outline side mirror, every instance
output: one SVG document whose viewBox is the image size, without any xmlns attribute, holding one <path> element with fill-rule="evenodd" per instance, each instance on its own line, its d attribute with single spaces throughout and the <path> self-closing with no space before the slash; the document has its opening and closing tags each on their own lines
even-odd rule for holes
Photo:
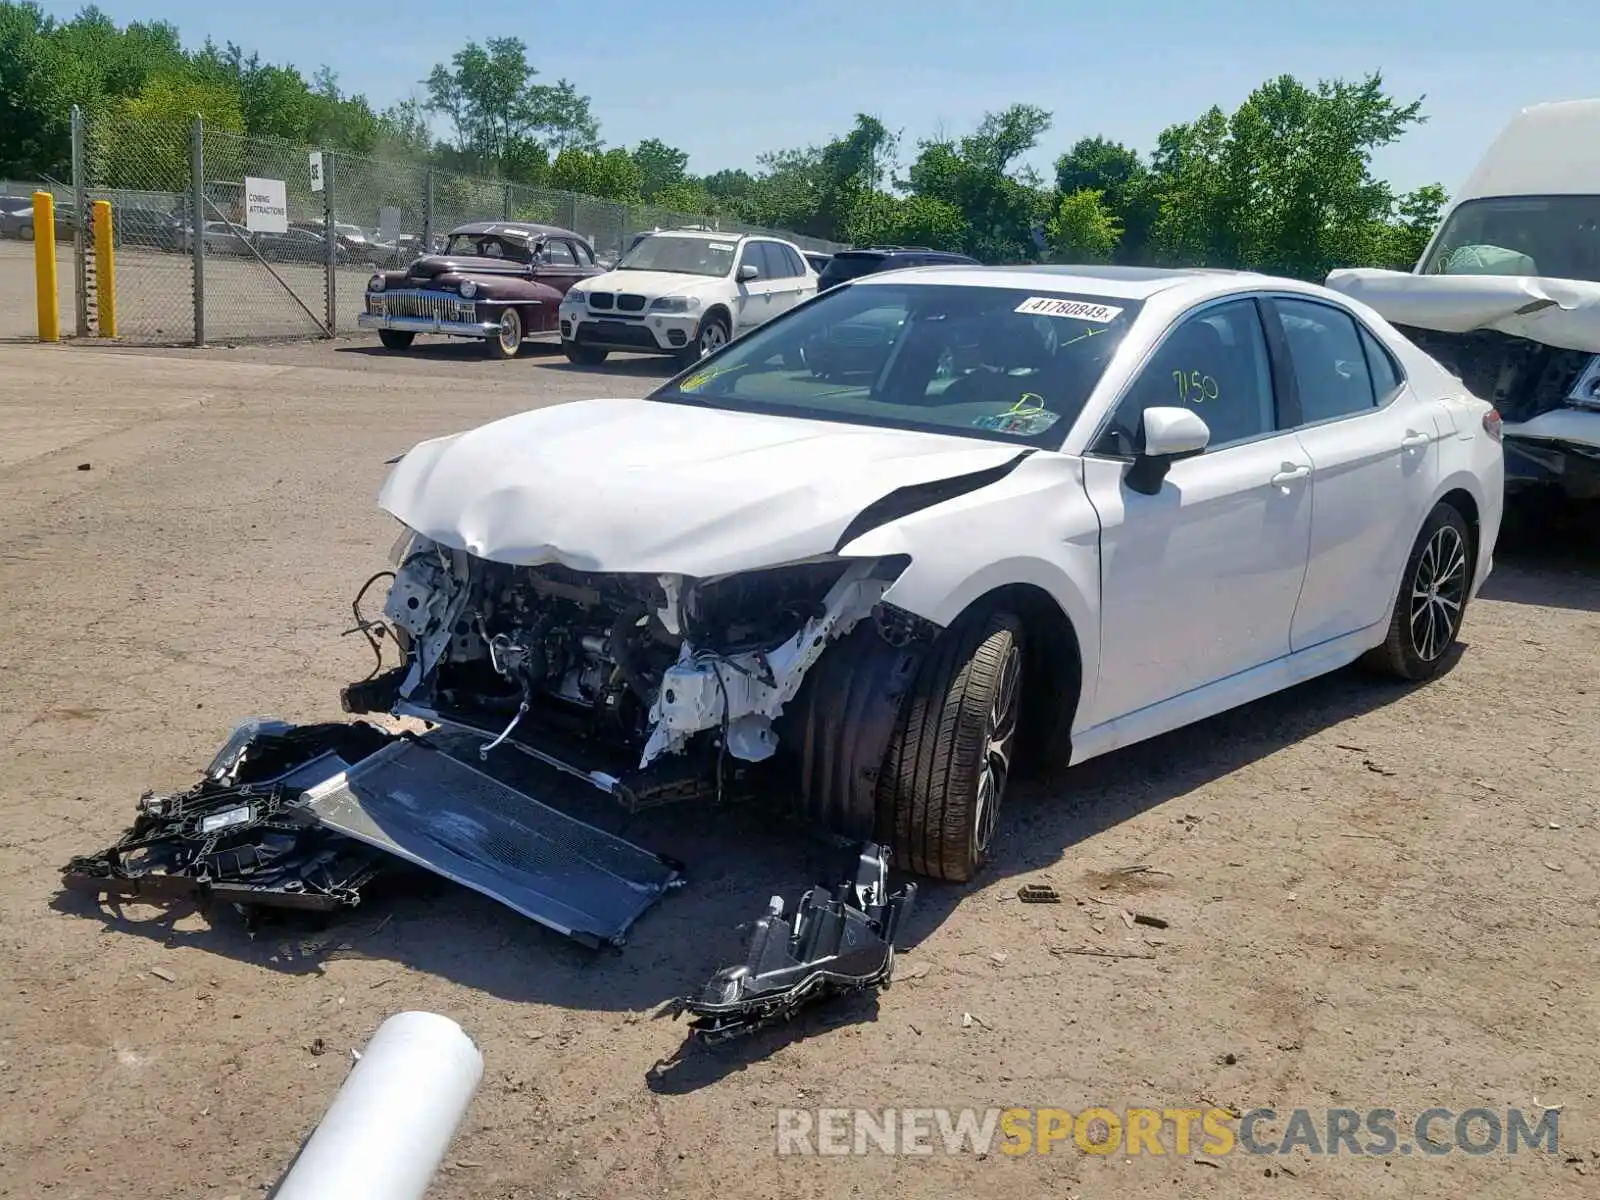
<svg viewBox="0 0 1600 1200">
<path fill-rule="evenodd" d="M 737 275 L 738 282 L 748 282 L 759 278 L 760 274 L 759 270 L 754 264 L 743 264 L 738 268 Z"/>
<path fill-rule="evenodd" d="M 1173 462 L 1202 453 L 1209 442 L 1210 432 L 1204 420 L 1190 410 L 1176 407 L 1153 407 L 1145 410 L 1142 420 L 1145 447 L 1135 459 L 1126 477 L 1127 486 L 1142 494 L 1153 495 L 1158 493 Z"/>
</svg>

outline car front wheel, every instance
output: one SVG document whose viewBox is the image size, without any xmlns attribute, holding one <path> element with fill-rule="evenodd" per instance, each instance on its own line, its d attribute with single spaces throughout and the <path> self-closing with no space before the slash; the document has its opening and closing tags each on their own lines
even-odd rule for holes
<svg viewBox="0 0 1600 1200">
<path fill-rule="evenodd" d="M 1427 680 L 1438 672 L 1457 639 L 1468 600 L 1473 569 L 1472 531 L 1457 508 L 1442 501 L 1429 513 L 1407 561 L 1386 640 L 1362 659 L 1367 665 L 1386 674 L 1413 681 Z"/>
<path fill-rule="evenodd" d="M 882 770 L 877 799 L 878 838 L 892 846 L 898 863 L 916 873 L 956 883 L 970 880 L 987 861 L 1012 765 L 1022 700 L 1023 626 L 1018 616 L 1002 609 L 968 617 L 947 630 L 931 649 L 901 707 Z"/>
<path fill-rule="evenodd" d="M 407 349 L 412 345 L 415 336 L 414 332 L 391 329 L 379 329 L 379 340 L 383 347 L 390 350 L 402 351 Z"/>
<path fill-rule="evenodd" d="M 499 359 L 509 359 L 515 357 L 520 351 L 523 335 L 523 326 L 520 314 L 515 307 L 507 307 L 503 312 L 496 331 L 488 340 L 487 347 L 490 356 Z"/>
<path fill-rule="evenodd" d="M 727 345 L 730 340 L 729 328 L 725 319 L 718 314 L 707 318 L 701 322 L 695 341 L 679 355 L 682 366 L 690 366 Z"/>
</svg>

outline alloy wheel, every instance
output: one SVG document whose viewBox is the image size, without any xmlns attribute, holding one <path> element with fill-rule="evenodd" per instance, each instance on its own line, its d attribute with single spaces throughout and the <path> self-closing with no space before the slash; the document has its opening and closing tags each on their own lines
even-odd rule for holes
<svg viewBox="0 0 1600 1200">
<path fill-rule="evenodd" d="M 997 826 L 999 809 L 1010 771 L 1013 747 L 1017 729 L 1020 694 L 1021 657 L 1018 645 L 1012 644 L 1003 660 L 992 703 L 985 721 L 983 761 L 980 768 L 974 825 L 975 848 L 979 856 L 985 853 Z"/>
<path fill-rule="evenodd" d="M 709 321 L 703 328 L 700 334 L 699 342 L 701 357 L 705 357 L 719 350 L 727 343 L 728 339 L 722 325 L 716 321 Z"/>
<path fill-rule="evenodd" d="M 1467 584 L 1467 551 L 1459 530 L 1446 524 L 1435 531 L 1418 560 L 1410 595 L 1409 627 L 1413 650 L 1425 662 L 1434 662 L 1448 649 L 1456 634 L 1466 596 Z"/>
</svg>

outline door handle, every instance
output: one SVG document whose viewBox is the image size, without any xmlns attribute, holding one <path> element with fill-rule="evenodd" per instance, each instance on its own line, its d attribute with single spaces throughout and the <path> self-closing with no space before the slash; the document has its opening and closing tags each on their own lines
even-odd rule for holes
<svg viewBox="0 0 1600 1200">
<path fill-rule="evenodd" d="M 1284 463 L 1281 470 L 1273 475 L 1269 481 L 1274 487 L 1286 488 L 1290 485 L 1308 477 L 1311 473 L 1311 468 L 1303 464 Z"/>
<path fill-rule="evenodd" d="M 1423 448 L 1432 440 L 1428 434 L 1408 429 L 1400 443 L 1402 450 L 1411 450 Z"/>
</svg>

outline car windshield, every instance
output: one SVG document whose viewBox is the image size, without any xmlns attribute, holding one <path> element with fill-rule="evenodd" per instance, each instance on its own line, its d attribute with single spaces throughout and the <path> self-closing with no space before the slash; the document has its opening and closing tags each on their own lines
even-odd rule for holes
<svg viewBox="0 0 1600 1200">
<path fill-rule="evenodd" d="M 443 253 L 448 256 L 500 259 L 525 264 L 531 262 L 531 254 L 527 244 L 515 238 L 506 238 L 493 234 L 477 234 L 458 233 L 450 235 Z"/>
<path fill-rule="evenodd" d="M 651 399 L 728 409 L 951 434 L 1057 448 L 1140 310 L 1138 301 L 1000 287 L 858 283 L 836 289 L 734 342 L 702 366 L 656 390 Z"/>
<path fill-rule="evenodd" d="M 726 276 L 732 271 L 738 241 L 653 234 L 628 251 L 617 265 L 616 270 L 654 271 L 709 276 Z"/>
<path fill-rule="evenodd" d="M 1421 268 L 1421 274 L 1466 274 L 1512 276 L 1540 276 L 1600 282 L 1600 196 L 1563 196 L 1489 198 L 1464 202 L 1452 212 Z"/>
</svg>

